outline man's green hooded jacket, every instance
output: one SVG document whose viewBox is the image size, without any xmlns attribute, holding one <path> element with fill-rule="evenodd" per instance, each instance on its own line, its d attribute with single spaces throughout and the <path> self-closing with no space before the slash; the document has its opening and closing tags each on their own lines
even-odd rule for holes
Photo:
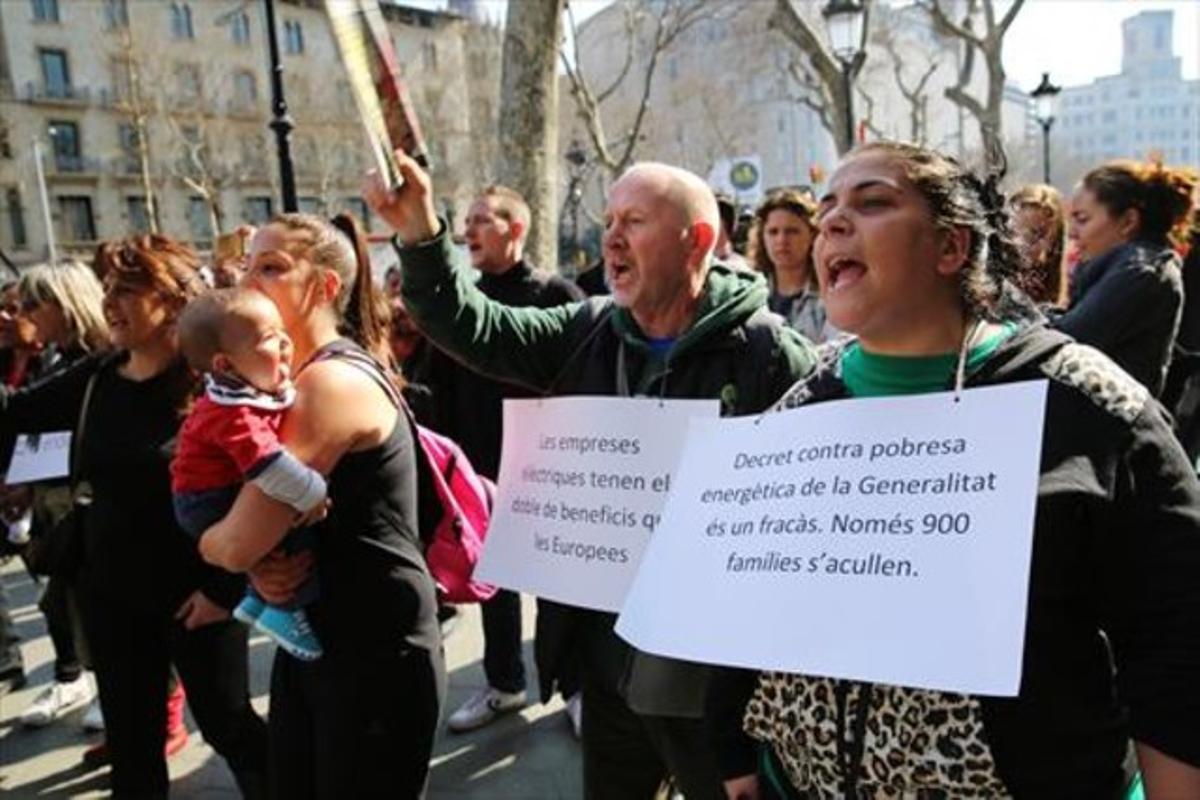
<svg viewBox="0 0 1200 800">
<path fill-rule="evenodd" d="M 651 347 L 629 311 L 614 304 L 611 297 L 601 297 L 548 309 L 508 307 L 492 301 L 475 288 L 473 275 L 445 233 L 423 245 L 401 249 L 404 303 L 423 332 L 438 346 L 473 369 L 503 381 L 520 384 L 544 395 L 636 395 L 670 398 L 720 399 L 722 415 L 757 414 L 769 408 L 789 387 L 812 371 L 816 359 L 812 345 L 767 309 L 768 288 L 761 276 L 715 264 L 708 270 L 703 294 L 693 323 L 660 357 Z M 572 682 L 581 663 L 589 678 L 622 692 L 633 711 L 693 717 L 704 715 L 711 668 L 652 656 L 635 651 L 612 633 L 615 615 L 540 602 L 536 650 L 543 699 L 549 699 L 557 682 Z M 624 366 L 624 378 L 618 377 L 618 365 Z"/>
</svg>

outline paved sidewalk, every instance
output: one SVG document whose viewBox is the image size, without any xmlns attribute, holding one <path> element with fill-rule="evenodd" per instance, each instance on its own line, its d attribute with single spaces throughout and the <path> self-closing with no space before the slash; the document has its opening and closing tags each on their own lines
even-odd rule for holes
<svg viewBox="0 0 1200 800">
<path fill-rule="evenodd" d="M 442 731 L 435 748 L 429 797 L 441 800 L 573 800 L 582 796 L 580 752 L 559 699 L 546 706 L 535 705 L 465 736 Z M 107 796 L 107 769 L 85 773 L 79 760 L 86 747 L 100 738 L 83 734 L 80 727 L 81 709 L 45 729 L 22 729 L 18 716 L 52 679 L 52 652 L 42 616 L 36 606 L 38 588 L 15 559 L 0 567 L 0 571 L 21 643 L 29 682 L 23 690 L 0 697 L 0 795 L 13 798 L 95 798 Z M 173 798 L 213 800 L 238 797 L 231 775 L 220 758 L 202 741 L 189 714 L 188 723 L 192 735 L 186 748 L 170 762 Z M 443 718 L 485 683 L 481 667 L 482 637 L 478 607 L 468 607 L 445 644 L 450 680 L 448 703 Z M 251 641 L 251 685 L 255 707 L 265 715 L 273 645 L 260 636 Z M 532 671 L 533 601 L 524 597 L 524 628 L 527 664 Z M 531 673 L 530 687 L 537 686 Z"/>
</svg>

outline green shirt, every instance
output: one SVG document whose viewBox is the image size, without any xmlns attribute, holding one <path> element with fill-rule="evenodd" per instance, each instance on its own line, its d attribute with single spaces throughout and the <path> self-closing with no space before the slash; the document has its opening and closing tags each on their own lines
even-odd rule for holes
<svg viewBox="0 0 1200 800">
<path fill-rule="evenodd" d="M 868 397 L 926 393 L 944 390 L 953 383 L 957 366 L 958 353 L 949 353 L 927 356 L 894 356 L 866 352 L 857 341 L 846 348 L 841 357 L 842 381 L 852 397 Z M 1010 322 L 970 349 L 967 357 L 966 370 L 968 374 L 983 364 L 1016 329 L 1016 325 Z"/>
</svg>

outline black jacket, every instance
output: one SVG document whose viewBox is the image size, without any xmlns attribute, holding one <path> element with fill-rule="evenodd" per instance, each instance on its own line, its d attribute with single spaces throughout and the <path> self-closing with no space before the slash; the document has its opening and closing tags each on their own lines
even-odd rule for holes
<svg viewBox="0 0 1200 800">
<path fill-rule="evenodd" d="M 1049 387 L 1033 545 L 1022 683 L 1016 698 L 972 697 L 875 686 L 877 725 L 888 730 L 863 757 L 862 783 L 889 780 L 902 766 L 921 762 L 936 751 L 954 767 L 938 771 L 929 796 L 965 796 L 954 780 L 999 780 L 1011 795 L 1021 798 L 1113 798 L 1124 784 L 1122 765 L 1130 738 L 1200 767 L 1200 555 L 1200 483 L 1172 433 L 1168 416 L 1148 392 L 1099 353 L 1041 325 L 1020 330 L 966 380 L 969 387 L 1049 378 Z M 745 716 L 751 733 L 770 742 L 783 759 L 790 746 L 808 752 L 809 762 L 839 760 L 811 736 L 812 716 L 831 712 L 833 699 L 828 680 L 765 673 Z M 847 397 L 838 373 L 836 349 L 830 348 L 814 376 L 784 397 L 786 407 Z M 917 722 L 888 713 L 912 696 L 925 711 Z M 788 719 L 788 706 L 802 706 Z M 968 796 L 1003 794 L 994 790 Z"/>
<path fill-rule="evenodd" d="M 480 474 L 493 479 L 498 477 L 502 427 L 502 405 L 504 399 L 535 396 L 529 390 L 489 378 L 464 366 L 439 349 L 428 348 L 412 379 L 430 390 L 432 400 L 424 405 L 427 410 L 421 421 L 457 442 Z M 522 261 L 500 274 L 484 273 L 475 284 L 484 295 L 508 306 L 549 308 L 583 299 L 584 295 L 575 285 L 558 276 L 535 270 Z"/>
<path fill-rule="evenodd" d="M 126 356 L 102 354 L 85 357 L 44 379 L 17 390 L 0 389 L 0 432 L 17 433 L 75 430 L 89 379 L 97 374 L 77 463 L 72 464 L 73 480 L 91 483 L 94 498 L 83 526 L 85 556 L 81 581 L 92 592 L 159 613 L 175 609 L 194 589 L 202 589 L 209 598 L 227 608 L 233 608 L 244 593 L 245 580 L 202 562 L 193 541 L 177 525 L 172 504 L 169 467 L 184 405 L 195 384 L 182 358 L 157 376 L 140 382 L 122 378 L 118 368 Z"/>
<path fill-rule="evenodd" d="M 1169 247 L 1142 242 L 1131 242 L 1114 248 L 1100 256 L 1078 265 L 1072 278 L 1069 309 L 1057 319 L 1054 325 L 1078 341 L 1101 350 L 1132 376 L 1149 388 L 1156 398 L 1161 394 L 1182 311 L 1183 289 L 1179 258 Z"/>
<path fill-rule="evenodd" d="M 767 287 L 761 276 L 716 265 L 709 269 L 704 293 L 691 328 L 680 337 L 663 360 L 656 359 L 631 314 L 606 297 L 549 309 L 513 308 L 491 301 L 477 290 L 444 233 L 429 243 L 399 250 L 405 273 L 403 289 L 406 306 L 426 335 L 458 359 L 501 380 L 518 383 L 542 395 L 618 395 L 618 352 L 624 350 L 627 383 L 631 394 L 681 398 L 720 398 L 724 415 L 759 413 L 770 406 L 796 379 L 808 373 L 814 364 L 811 345 L 766 309 Z M 656 657 L 634 651 L 612 632 L 617 615 L 540 602 L 535 653 L 543 699 L 549 699 L 558 681 L 571 680 L 581 660 L 589 678 L 613 690 L 622 689 L 630 707 L 638 712 L 691 717 L 702 717 L 713 668 Z M 745 774 L 753 769 L 753 751 L 738 741 L 738 758 L 728 774 Z"/>
</svg>

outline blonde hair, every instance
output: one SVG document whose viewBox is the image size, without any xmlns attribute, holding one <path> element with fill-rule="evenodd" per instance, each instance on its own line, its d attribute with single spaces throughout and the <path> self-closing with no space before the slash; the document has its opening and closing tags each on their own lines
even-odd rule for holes
<svg viewBox="0 0 1200 800">
<path fill-rule="evenodd" d="M 1044 184 L 1029 184 L 1019 188 L 1010 198 L 1011 209 L 1014 214 L 1026 210 L 1035 212 L 1048 224 L 1049 230 L 1045 232 L 1048 244 L 1042 259 L 1033 258 L 1034 242 L 1022 242 L 1021 246 L 1026 256 L 1025 262 L 1013 277 L 1013 281 L 1036 303 L 1064 304 L 1066 299 L 1066 263 L 1065 259 L 1066 219 L 1064 204 L 1060 193 L 1054 187 Z"/>
<path fill-rule="evenodd" d="M 506 186 L 494 184 L 486 187 L 480 191 L 477 199 L 494 199 L 496 206 L 495 212 L 498 216 L 510 223 L 514 221 L 519 222 L 523 229 L 522 239 L 527 235 L 531 224 L 531 211 L 524 197 L 518 192 Z"/>
<path fill-rule="evenodd" d="M 87 352 L 103 351 L 109 347 L 109 329 L 102 310 L 103 289 L 94 272 L 80 261 L 68 260 L 55 265 L 38 265 L 25 272 L 19 280 L 18 290 L 22 303 L 42 305 L 52 304 L 62 311 L 71 339 L 70 346 L 78 346 Z"/>
</svg>

